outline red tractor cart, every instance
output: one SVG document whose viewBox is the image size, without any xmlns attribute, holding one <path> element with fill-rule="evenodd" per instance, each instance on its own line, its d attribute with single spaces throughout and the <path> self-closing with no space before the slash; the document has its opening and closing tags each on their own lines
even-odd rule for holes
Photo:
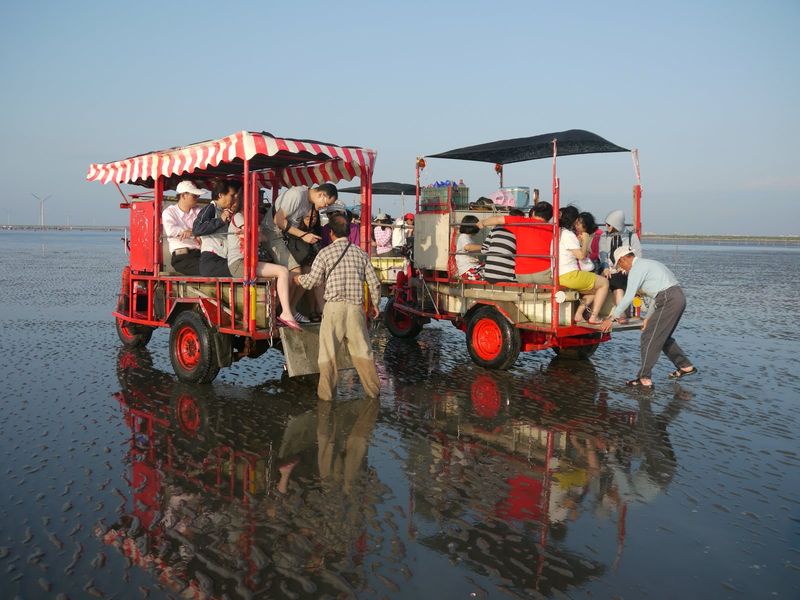
<svg viewBox="0 0 800 600">
<path fill-rule="evenodd" d="M 466 333 L 467 347 L 473 362 L 486 368 L 507 369 L 514 364 L 520 351 L 533 351 L 551 348 L 562 357 L 587 359 L 601 343 L 610 340 L 610 334 L 601 332 L 597 326 L 573 322 L 580 300 L 577 292 L 554 285 L 523 284 L 514 282 L 493 284 L 486 281 L 466 281 L 458 277 L 454 261 L 459 224 L 465 215 L 474 215 L 480 219 L 495 215 L 508 214 L 510 206 L 484 202 L 480 207 L 468 201 L 468 189 L 462 186 L 420 187 L 420 174 L 426 165 L 425 158 L 418 158 L 416 163 L 417 201 L 414 235 L 413 266 L 398 275 L 394 293 L 384 312 L 385 325 L 395 337 L 414 338 L 431 319 L 448 321 Z M 560 184 L 556 169 L 556 156 L 629 151 L 587 131 L 570 130 L 561 132 L 494 142 L 443 152 L 429 157 L 486 162 L 494 165 L 503 187 L 503 165 L 542 158 L 552 158 L 552 188 L 553 222 L 529 225 L 549 230 L 549 240 L 558 240 L 558 217 L 560 205 Z M 637 181 L 633 188 L 633 208 L 635 231 L 640 232 L 641 186 L 639 182 L 638 156 L 634 149 L 633 155 Z M 544 254 L 530 257 L 549 259 L 553 280 L 557 283 L 559 271 L 557 245 L 548 240 Z M 614 330 L 639 329 L 642 321 L 635 317 L 625 325 L 615 324 Z M 601 313 L 605 315 L 612 309 L 613 299 L 610 295 Z M 516 206 L 528 209 L 527 197 Z"/>
<path fill-rule="evenodd" d="M 146 346 L 155 328 L 170 327 L 170 357 L 176 375 L 185 382 L 211 382 L 221 369 L 244 357 L 257 357 L 275 345 L 283 351 L 289 376 L 315 373 L 318 325 L 305 325 L 303 333 L 290 333 L 276 323 L 276 282 L 274 278 L 256 278 L 260 189 L 271 189 L 273 202 L 282 188 L 360 178 L 362 214 L 371 215 L 371 179 L 376 157 L 374 150 L 298 139 L 280 138 L 268 133 L 242 131 L 223 138 L 144 154 L 115 162 L 90 165 L 87 180 L 115 184 L 125 200 L 119 206 L 130 211 L 129 265 L 124 268 L 118 305 L 114 315 L 120 340 L 127 346 Z M 244 247 L 244 278 L 192 277 L 181 275 L 172 270 L 161 219 L 166 203 L 175 200 L 164 195 L 186 178 L 208 188 L 216 180 L 234 180 L 242 184 L 242 208 L 246 235 Z M 148 188 L 147 192 L 126 197 L 119 184 L 129 184 Z M 362 223 L 361 243 L 369 251 L 369 219 Z M 346 366 L 346 356 L 339 366 Z"/>
</svg>

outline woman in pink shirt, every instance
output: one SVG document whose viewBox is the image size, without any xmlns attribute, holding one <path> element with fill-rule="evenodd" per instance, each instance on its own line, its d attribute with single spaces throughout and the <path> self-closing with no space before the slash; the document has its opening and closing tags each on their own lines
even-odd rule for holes
<svg viewBox="0 0 800 600">
<path fill-rule="evenodd" d="M 376 222 L 382 224 L 375 226 L 373 231 L 376 244 L 376 253 L 380 256 L 391 256 L 393 251 L 392 240 L 392 235 L 393 229 L 391 226 L 393 222 L 391 216 L 381 213 L 376 217 Z M 380 226 L 382 225 L 389 225 L 387 226 Z"/>
</svg>

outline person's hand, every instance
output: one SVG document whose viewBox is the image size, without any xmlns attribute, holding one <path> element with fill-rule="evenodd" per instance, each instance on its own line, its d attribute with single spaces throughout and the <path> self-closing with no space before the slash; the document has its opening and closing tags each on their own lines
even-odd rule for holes
<svg viewBox="0 0 800 600">
<path fill-rule="evenodd" d="M 321 237 L 317 235 L 310 232 L 305 232 L 299 238 L 310 244 L 314 244 L 320 241 Z"/>
<path fill-rule="evenodd" d="M 476 224 L 476 225 L 478 228 L 480 230 L 484 228 L 484 225 L 482 220 L 479 220 Z"/>
<path fill-rule="evenodd" d="M 373 304 L 370 304 L 369 313 L 369 317 L 372 319 L 376 319 L 380 316 L 380 312 L 377 306 Z"/>
<path fill-rule="evenodd" d="M 600 328 L 601 332 L 606 333 L 611 330 L 611 329 L 613 325 L 613 321 L 611 318 L 607 318 L 602 321 Z"/>
<path fill-rule="evenodd" d="M 605 268 L 602 272 L 602 276 L 610 280 L 611 272 L 609 268 Z"/>
<path fill-rule="evenodd" d="M 644 319 L 641 326 L 641 330 L 644 331 L 648 325 L 649 317 Z"/>
<path fill-rule="evenodd" d="M 233 213 L 230 209 L 226 208 L 222 212 L 220 217 L 222 221 L 227 223 L 230 220 Z"/>
<path fill-rule="evenodd" d="M 184 240 L 193 237 L 192 234 L 192 230 L 190 229 L 186 229 L 180 233 L 178 237 L 180 240 Z"/>
</svg>

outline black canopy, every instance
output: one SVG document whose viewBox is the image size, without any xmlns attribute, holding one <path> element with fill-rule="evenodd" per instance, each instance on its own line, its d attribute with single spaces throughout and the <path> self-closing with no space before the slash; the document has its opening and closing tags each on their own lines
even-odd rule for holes
<svg viewBox="0 0 800 600">
<path fill-rule="evenodd" d="M 553 155 L 552 141 L 557 139 L 557 156 L 580 154 L 615 152 L 626 152 L 630 150 L 616 145 L 593 133 L 583 130 L 574 129 L 566 131 L 546 134 L 529 137 L 504 140 L 461 148 L 429 156 L 433 157 L 506 164 L 549 157 Z"/>
<path fill-rule="evenodd" d="M 372 184 L 372 195 L 398 195 L 403 194 L 412 195 L 416 195 L 416 185 L 394 182 L 378 182 Z M 355 187 L 341 188 L 337 191 L 347 193 L 360 193 L 361 189 L 360 186 L 353 186 Z"/>
</svg>

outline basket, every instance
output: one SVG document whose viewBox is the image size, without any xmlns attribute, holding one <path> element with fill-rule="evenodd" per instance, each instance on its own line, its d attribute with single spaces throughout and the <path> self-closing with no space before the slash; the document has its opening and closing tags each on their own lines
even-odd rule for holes
<svg viewBox="0 0 800 600">
<path fill-rule="evenodd" d="M 450 192 L 453 205 L 455 209 L 466 210 L 469 206 L 469 188 L 466 186 L 448 187 L 428 187 L 422 188 L 420 206 L 421 210 L 448 210 L 448 192 Z"/>
</svg>

